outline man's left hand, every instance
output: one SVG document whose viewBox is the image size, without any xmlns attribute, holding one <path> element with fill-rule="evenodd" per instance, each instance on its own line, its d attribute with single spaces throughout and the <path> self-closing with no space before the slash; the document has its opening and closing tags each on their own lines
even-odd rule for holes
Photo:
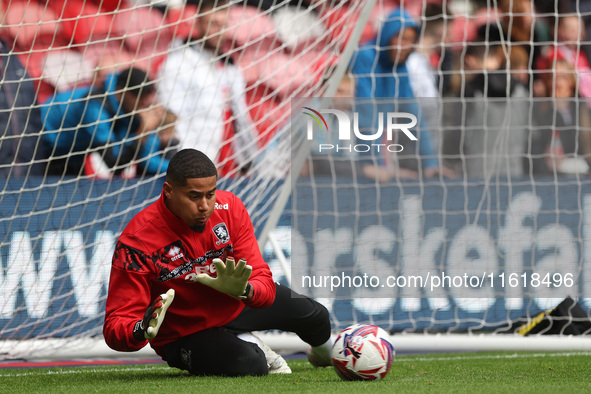
<svg viewBox="0 0 591 394">
<path fill-rule="evenodd" d="M 196 276 L 196 281 L 236 298 L 242 299 L 246 299 L 245 291 L 252 272 L 252 267 L 246 264 L 246 260 L 242 259 L 236 264 L 233 258 L 228 257 L 225 264 L 221 259 L 214 259 L 212 263 L 216 267 L 217 277 L 213 278 L 206 274 L 200 274 Z"/>
</svg>

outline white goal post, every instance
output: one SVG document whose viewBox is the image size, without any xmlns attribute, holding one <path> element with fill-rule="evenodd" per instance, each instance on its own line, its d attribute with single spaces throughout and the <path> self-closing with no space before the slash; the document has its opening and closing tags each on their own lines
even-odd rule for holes
<svg viewBox="0 0 591 394">
<path fill-rule="evenodd" d="M 0 87 L 0 285 L 5 299 L 0 306 L 0 360 L 119 358 L 154 358 L 149 346 L 133 354 L 113 352 L 103 343 L 102 326 L 111 259 L 117 237 L 134 214 L 159 198 L 168 157 L 179 148 L 191 145 L 209 153 L 220 169 L 220 188 L 234 192 L 243 200 L 251 216 L 263 255 L 277 280 L 319 300 L 330 310 L 334 334 L 352 323 L 377 324 L 390 332 L 396 351 L 591 350 L 588 335 L 533 335 L 526 337 L 514 333 L 570 295 L 587 314 L 591 307 L 591 185 L 587 164 L 591 150 L 591 120 L 587 123 L 586 70 L 568 67 L 568 53 L 584 53 L 591 44 L 583 34 L 560 55 L 545 59 L 542 54 L 562 43 L 558 14 L 589 21 L 591 12 L 577 1 L 575 9 L 508 9 L 517 0 L 489 2 L 476 10 L 469 1 L 324 0 L 220 1 L 203 11 L 200 1 L 98 0 L 9 0 L 0 3 L 0 65 L 5 76 Z M 314 152 L 321 136 L 327 145 L 343 144 L 329 110 L 345 103 L 352 112 L 368 103 L 353 99 L 358 84 L 371 81 L 369 105 L 378 108 L 385 77 L 399 81 L 414 73 L 414 88 L 434 80 L 435 96 L 415 94 L 417 109 L 419 143 L 429 133 L 433 144 L 429 159 L 454 173 L 450 178 L 441 172 L 431 178 L 420 163 L 412 180 L 392 171 L 405 160 L 422 162 L 424 155 L 373 157 Z M 417 42 L 403 44 L 425 57 L 433 74 L 421 74 L 426 69 L 408 65 L 404 75 L 370 68 L 365 74 L 353 68 L 363 50 L 390 50 L 371 41 L 382 34 L 381 27 L 400 3 L 416 24 Z M 116 113 L 110 134 L 101 144 L 96 142 L 103 120 L 81 120 L 73 126 L 60 119 L 54 128 L 52 104 L 81 109 L 91 100 L 106 112 L 114 95 L 128 91 L 113 85 L 117 74 L 131 67 L 143 70 L 155 95 L 147 105 Z M 493 84 L 500 73 L 506 78 L 501 90 L 513 95 L 510 76 L 526 78 L 522 96 L 500 97 L 470 92 L 479 76 Z M 260 335 L 274 349 L 286 353 L 305 351 L 308 346 L 293 334 L 270 332 Z M 159 120 L 141 134 L 114 131 L 130 117 Z M 566 100 L 547 88 L 568 74 L 574 82 L 574 95 Z M 473 62 L 498 49 L 504 60 L 496 71 Z M 529 40 L 518 39 L 510 33 L 536 12 Z M 518 46 L 540 61 L 518 69 Z M 587 323 L 584 317 L 549 317 L 550 326 L 562 322 Z M 55 137 L 75 134 L 78 142 L 58 147 Z M 363 168 L 366 163 L 387 168 L 381 178 Z M 329 125 L 323 130 L 316 113 L 303 114 L 302 104 L 324 116 Z M 355 88 L 345 97 L 339 90 L 344 82 Z M 212 135 L 192 135 L 193 127 L 210 130 Z M 513 171 L 517 162 L 531 165 L 518 174 Z M 361 153 L 363 144 L 352 143 L 349 153 Z M 444 6 L 439 14 L 428 13 L 433 3 Z M 518 143 L 513 139 L 520 124 L 525 134 Z M 411 288 L 404 284 L 421 279 L 426 286 Z M 82 139 L 85 129 L 95 130 L 96 138 Z M 126 146 L 140 147 L 130 156 L 123 155 Z M 109 162 L 110 152 L 119 152 L 118 161 Z M 540 140 L 548 144 L 540 150 L 532 150 Z M 448 286 L 435 286 L 434 280 L 448 281 Z M 76 97 L 71 89 L 87 90 Z"/>
</svg>

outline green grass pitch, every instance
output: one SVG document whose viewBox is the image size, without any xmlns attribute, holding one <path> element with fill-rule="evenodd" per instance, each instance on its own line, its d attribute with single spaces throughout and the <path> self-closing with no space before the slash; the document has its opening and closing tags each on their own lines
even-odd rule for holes
<svg viewBox="0 0 591 394">
<path fill-rule="evenodd" d="M 130 393 L 244 393 L 307 392 L 330 393 L 420 393 L 424 392 L 487 393 L 591 393 L 591 353 L 583 352 L 544 353 L 540 352 L 480 353 L 446 354 L 396 357 L 393 367 L 384 380 L 372 382 L 342 382 L 332 368 L 314 369 L 305 359 L 289 360 L 293 373 L 290 375 L 273 375 L 262 377 L 228 378 L 196 377 L 162 364 L 93 367 L 15 369 L 0 369 L 0 393 L 82 393 L 105 392 Z"/>
</svg>

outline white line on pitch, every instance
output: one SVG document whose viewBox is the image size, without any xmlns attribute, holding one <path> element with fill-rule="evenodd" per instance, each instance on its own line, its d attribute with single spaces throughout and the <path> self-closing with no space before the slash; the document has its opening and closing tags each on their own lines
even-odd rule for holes
<svg viewBox="0 0 591 394">
<path fill-rule="evenodd" d="M 413 358 L 412 356 L 407 358 L 396 358 L 394 362 L 403 362 L 426 361 L 444 361 L 463 360 L 486 359 L 503 359 L 526 358 L 558 357 L 583 356 L 587 356 L 591 355 L 591 352 L 562 352 L 558 353 L 541 353 L 521 354 L 515 353 L 513 354 L 497 355 L 459 356 L 455 357 L 452 356 L 448 357 L 419 357 Z"/>
<path fill-rule="evenodd" d="M 137 368 L 126 368 L 122 369 L 118 368 L 101 369 L 82 367 L 72 367 L 75 368 L 80 368 L 80 369 L 60 371 L 48 371 L 42 372 L 41 370 L 37 369 L 33 372 L 22 373 L 18 374 L 0 374 L 0 378 L 19 377 L 33 375 L 37 376 L 42 375 L 49 375 L 72 374 L 92 373 L 111 372 L 118 372 L 141 371 L 149 369 L 161 369 L 166 368 L 171 370 L 173 369 L 166 365 L 159 367 L 138 366 Z"/>
<path fill-rule="evenodd" d="M 591 352 L 562 352 L 560 353 L 543 353 L 521 354 L 492 355 L 470 356 L 446 357 L 435 357 L 431 358 L 425 357 L 397 357 L 394 362 L 418 362 L 441 361 L 466 360 L 485 359 L 506 359 L 529 358 L 558 357 L 583 356 L 590 356 Z M 119 372 L 140 371 L 148 369 L 172 369 L 166 365 L 150 367 L 145 366 L 134 368 L 118 368 L 100 369 L 81 367 L 76 367 L 81 369 L 58 371 L 47 371 L 43 372 L 39 371 L 15 374 L 0 374 L 0 378 L 20 377 L 33 375 L 37 376 L 42 375 L 77 374 L 88 373 L 115 372 Z"/>
</svg>

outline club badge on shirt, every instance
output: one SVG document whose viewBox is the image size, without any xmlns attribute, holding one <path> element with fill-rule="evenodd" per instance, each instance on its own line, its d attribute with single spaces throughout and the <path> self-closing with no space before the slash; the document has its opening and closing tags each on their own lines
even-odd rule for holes
<svg viewBox="0 0 591 394">
<path fill-rule="evenodd" d="M 214 234 L 218 240 L 216 243 L 216 246 L 222 244 L 226 243 L 230 241 L 230 238 L 228 230 L 225 223 L 222 222 L 214 226 L 213 229 Z"/>
</svg>

